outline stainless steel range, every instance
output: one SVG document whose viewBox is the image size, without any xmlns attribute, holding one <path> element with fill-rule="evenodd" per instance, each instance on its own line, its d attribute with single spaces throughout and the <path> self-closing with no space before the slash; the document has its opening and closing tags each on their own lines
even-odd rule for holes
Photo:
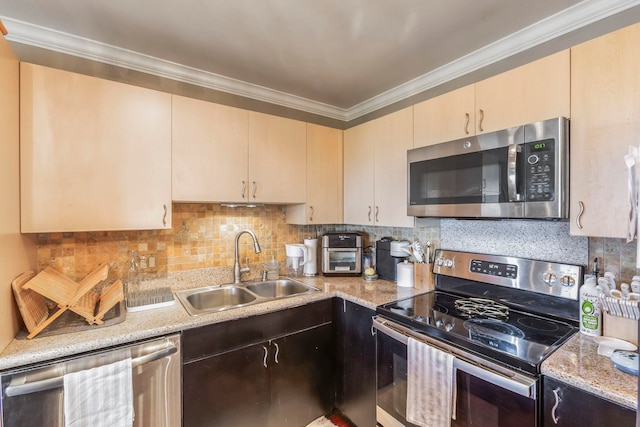
<svg viewBox="0 0 640 427">
<path fill-rule="evenodd" d="M 584 273 L 582 266 L 500 256 L 440 250 L 435 254 L 436 291 L 379 306 L 373 323 L 378 332 L 378 423 L 385 427 L 401 425 L 414 426 L 407 419 L 407 384 L 417 380 L 412 377 L 407 355 L 407 343 L 411 339 L 453 356 L 454 378 L 453 408 L 451 426 L 481 425 L 486 426 L 535 426 L 538 422 L 539 403 L 538 399 L 540 366 L 548 356 L 578 330 L 578 292 Z"/>
</svg>

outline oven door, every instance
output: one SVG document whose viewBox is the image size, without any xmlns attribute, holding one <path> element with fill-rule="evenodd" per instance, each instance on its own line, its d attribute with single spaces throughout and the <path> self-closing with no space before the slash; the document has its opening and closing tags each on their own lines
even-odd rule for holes
<svg viewBox="0 0 640 427">
<path fill-rule="evenodd" d="M 537 414 L 537 398 L 538 380 L 504 368 L 486 360 L 480 359 L 418 333 L 388 320 L 376 317 L 373 324 L 377 332 L 377 409 L 376 418 L 379 425 L 385 427 L 415 426 L 406 420 L 407 391 L 407 343 L 409 336 L 455 355 L 454 368 L 456 373 L 455 408 L 455 419 L 451 420 L 451 426 L 509 427 L 516 426 L 521 427 L 536 426 Z"/>
</svg>

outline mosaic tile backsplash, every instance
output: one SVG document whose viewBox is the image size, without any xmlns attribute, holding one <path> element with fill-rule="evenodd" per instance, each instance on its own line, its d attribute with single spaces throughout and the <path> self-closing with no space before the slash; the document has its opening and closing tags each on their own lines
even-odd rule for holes
<svg viewBox="0 0 640 427">
<path fill-rule="evenodd" d="M 240 239 L 240 256 L 242 265 L 248 259 L 254 278 L 263 269 L 272 256 L 279 260 L 282 274 L 285 268 L 285 243 L 302 243 L 304 238 L 311 236 L 320 238 L 324 233 L 331 231 L 357 231 L 363 233 L 365 247 L 376 245 L 375 241 L 386 236 L 396 239 L 418 240 L 425 244 L 430 241 L 433 246 L 458 249 L 450 246 L 455 242 L 464 250 L 493 253 L 510 254 L 513 248 L 527 248 L 521 243 L 527 235 L 540 235 L 541 222 L 512 223 L 496 221 L 482 221 L 478 224 L 451 220 L 417 220 L 415 228 L 383 227 L 368 227 L 349 225 L 300 226 L 286 224 L 286 205 L 268 205 L 257 208 L 231 208 L 213 204 L 173 204 L 173 228 L 169 230 L 51 233 L 38 235 L 38 269 L 50 266 L 74 280 L 80 280 L 104 261 L 110 265 L 110 279 L 121 278 L 128 265 L 129 251 L 136 250 L 146 258 L 146 267 L 141 270 L 142 277 L 164 276 L 172 272 L 210 268 L 228 268 L 231 281 L 234 258 L 235 233 L 245 229 L 253 230 L 259 240 L 262 250 L 261 254 L 255 254 L 250 236 L 244 234 Z M 571 237 L 562 223 L 541 223 L 544 229 L 562 241 L 554 250 L 561 259 L 591 266 L 594 257 L 600 258 L 601 271 L 613 271 L 621 280 L 628 281 L 639 272 L 635 269 L 636 256 L 636 242 L 628 244 L 622 239 L 586 238 Z M 512 253 L 517 256 L 527 256 L 527 254 Z M 544 240 L 535 245 L 544 245 Z"/>
</svg>

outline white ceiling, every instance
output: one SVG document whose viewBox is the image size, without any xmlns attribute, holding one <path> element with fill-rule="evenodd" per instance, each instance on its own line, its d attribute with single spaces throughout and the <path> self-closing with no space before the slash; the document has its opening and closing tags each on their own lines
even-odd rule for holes
<svg viewBox="0 0 640 427">
<path fill-rule="evenodd" d="M 263 0 L 0 0 L 0 17 L 9 31 L 8 40 L 107 63 L 343 120 L 349 120 L 413 95 L 639 4 L 638 0 Z"/>
</svg>

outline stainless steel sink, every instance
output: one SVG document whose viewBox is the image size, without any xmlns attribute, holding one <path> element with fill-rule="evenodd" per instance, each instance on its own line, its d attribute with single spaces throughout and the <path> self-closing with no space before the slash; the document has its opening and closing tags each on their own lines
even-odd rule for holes
<svg viewBox="0 0 640 427">
<path fill-rule="evenodd" d="M 311 288 L 301 283 L 288 279 L 279 279 L 270 281 L 251 283 L 246 285 L 246 288 L 259 296 L 272 299 L 275 298 L 280 298 L 307 293 L 315 290 L 315 288 Z"/>
<path fill-rule="evenodd" d="M 218 286 L 213 286 L 177 291 L 176 296 L 190 316 L 194 316 L 236 308 L 311 293 L 320 291 L 315 288 L 287 278 L 277 280 L 258 282 L 251 282 Z"/>
</svg>

